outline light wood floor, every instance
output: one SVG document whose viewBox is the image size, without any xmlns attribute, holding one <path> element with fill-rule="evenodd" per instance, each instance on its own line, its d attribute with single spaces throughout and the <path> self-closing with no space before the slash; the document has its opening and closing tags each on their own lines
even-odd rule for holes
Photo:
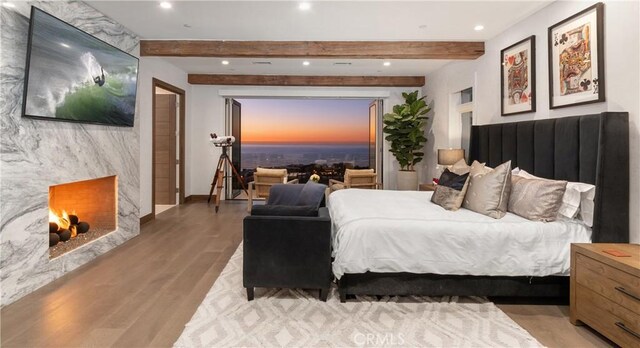
<svg viewBox="0 0 640 348">
<path fill-rule="evenodd" d="M 246 202 L 238 201 L 221 205 L 219 214 L 214 214 L 212 208 L 201 202 L 178 206 L 156 216 L 155 220 L 143 226 L 141 235 L 1 310 L 1 347 L 170 347 L 178 337 L 242 239 L 242 218 L 246 213 Z M 568 307 L 553 305 L 503 305 L 498 306 L 547 347 L 609 347 L 609 343 L 588 328 L 572 326 L 568 320 Z"/>
</svg>

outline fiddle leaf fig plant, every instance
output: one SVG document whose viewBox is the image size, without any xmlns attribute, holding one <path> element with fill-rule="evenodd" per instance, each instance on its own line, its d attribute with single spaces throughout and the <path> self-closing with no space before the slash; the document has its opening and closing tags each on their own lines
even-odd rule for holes
<svg viewBox="0 0 640 348">
<path fill-rule="evenodd" d="M 418 98 L 418 90 L 411 93 L 401 93 L 405 100 L 404 104 L 394 105 L 392 113 L 385 114 L 383 118 L 383 132 L 386 134 L 385 139 L 390 142 L 390 151 L 400 164 L 401 170 L 406 171 L 414 171 L 414 165 L 422 161 L 424 156 L 423 147 L 427 140 L 424 134 L 427 118 L 426 114 L 432 109 L 424 102 L 425 96 Z"/>
</svg>

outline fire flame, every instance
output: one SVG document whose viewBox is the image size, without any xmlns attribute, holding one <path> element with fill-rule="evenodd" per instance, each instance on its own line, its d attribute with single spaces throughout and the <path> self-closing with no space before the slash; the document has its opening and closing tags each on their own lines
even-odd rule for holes
<svg viewBox="0 0 640 348">
<path fill-rule="evenodd" d="M 49 211 L 49 222 L 53 222 L 57 224 L 59 227 L 59 229 L 68 229 L 70 225 L 70 221 L 68 213 L 64 210 L 63 210 L 59 213 L 58 213 L 54 210 L 50 208 Z"/>
</svg>

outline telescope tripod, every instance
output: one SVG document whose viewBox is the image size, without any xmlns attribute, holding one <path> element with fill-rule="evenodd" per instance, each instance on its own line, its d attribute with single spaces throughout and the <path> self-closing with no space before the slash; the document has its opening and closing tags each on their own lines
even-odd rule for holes
<svg viewBox="0 0 640 348">
<path fill-rule="evenodd" d="M 213 179 L 207 203 L 210 203 L 213 195 L 214 189 L 216 190 L 215 199 L 215 212 L 217 213 L 219 209 L 220 199 L 224 180 L 225 172 L 225 164 L 228 164 L 232 171 L 235 176 L 241 185 L 246 194 L 248 195 L 247 189 L 243 179 L 238 172 L 231 161 L 227 154 L 227 150 L 228 146 L 222 145 L 224 146 L 217 146 L 222 148 L 222 153 L 219 159 Z"/>
</svg>

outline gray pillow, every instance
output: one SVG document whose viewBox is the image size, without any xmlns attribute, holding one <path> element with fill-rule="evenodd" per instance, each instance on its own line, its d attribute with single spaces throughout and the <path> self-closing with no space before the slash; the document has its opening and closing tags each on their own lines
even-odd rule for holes
<svg viewBox="0 0 640 348">
<path fill-rule="evenodd" d="M 555 220 L 563 201 L 563 197 L 567 185 L 567 181 L 556 181 L 540 179 L 527 179 L 516 175 L 512 177 L 512 187 L 508 207 L 508 211 L 530 220 L 550 222 Z"/>
<path fill-rule="evenodd" d="M 304 186 L 301 191 L 296 205 L 301 206 L 312 206 L 319 207 L 324 197 L 327 186 L 323 184 L 315 183 L 309 180 Z"/>
<path fill-rule="evenodd" d="M 304 186 L 305 185 L 291 184 L 275 184 L 270 188 L 269 195 L 267 205 L 297 205 L 298 200 Z"/>
<path fill-rule="evenodd" d="M 511 187 L 511 160 L 504 163 L 492 170 L 485 168 L 476 168 L 472 167 L 469 175 L 470 179 L 465 197 L 462 206 L 467 209 L 497 219 L 503 218 L 507 211 Z"/>
</svg>

